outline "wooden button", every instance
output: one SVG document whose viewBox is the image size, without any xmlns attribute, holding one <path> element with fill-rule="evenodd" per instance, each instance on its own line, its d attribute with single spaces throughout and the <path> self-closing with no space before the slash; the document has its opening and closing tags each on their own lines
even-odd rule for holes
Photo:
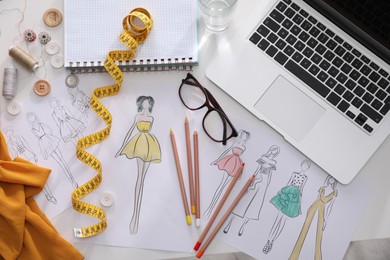
<svg viewBox="0 0 390 260">
<path fill-rule="evenodd" d="M 36 94 L 40 96 L 44 96 L 48 94 L 50 91 L 51 87 L 49 83 L 45 80 L 38 80 L 34 85 L 34 90 Z"/>
<path fill-rule="evenodd" d="M 62 14 L 59 10 L 54 8 L 49 8 L 51 9 L 46 10 L 43 16 L 44 23 L 49 26 L 52 27 L 58 26 L 62 21 Z"/>
</svg>

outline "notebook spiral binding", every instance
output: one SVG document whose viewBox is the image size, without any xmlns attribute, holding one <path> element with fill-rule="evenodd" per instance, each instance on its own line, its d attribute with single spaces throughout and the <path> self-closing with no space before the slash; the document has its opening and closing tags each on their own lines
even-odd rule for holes
<svg viewBox="0 0 390 260">
<path fill-rule="evenodd" d="M 142 72 L 165 71 L 193 71 L 193 66 L 198 64 L 192 61 L 192 58 L 175 58 L 173 59 L 170 58 L 166 59 L 155 59 L 124 61 L 118 61 L 116 62 L 120 69 L 124 72 Z M 78 74 L 89 73 L 102 73 L 106 72 L 103 66 L 103 61 L 98 61 L 96 62 L 92 61 L 90 62 L 69 62 L 69 65 L 65 68 L 72 73 Z"/>
</svg>

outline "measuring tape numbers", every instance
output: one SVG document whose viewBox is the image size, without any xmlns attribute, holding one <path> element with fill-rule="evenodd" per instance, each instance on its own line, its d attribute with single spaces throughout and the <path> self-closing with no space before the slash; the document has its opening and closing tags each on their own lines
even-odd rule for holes
<svg viewBox="0 0 390 260">
<path fill-rule="evenodd" d="M 118 40 L 128 47 L 128 50 L 114 50 L 109 52 L 104 63 L 104 67 L 111 77 L 115 80 L 116 84 L 100 87 L 93 90 L 90 100 L 90 106 L 105 123 L 106 127 L 99 131 L 82 138 L 78 140 L 76 148 L 76 156 L 81 161 L 98 173 L 93 178 L 77 188 L 72 193 L 72 205 L 73 209 L 81 213 L 97 218 L 101 221 L 89 226 L 78 228 L 74 228 L 74 236 L 78 238 L 87 238 L 98 234 L 104 231 L 107 227 L 107 220 L 105 211 L 101 207 L 82 201 L 81 199 L 99 187 L 102 181 L 102 164 L 96 157 L 86 151 L 85 149 L 103 141 L 109 137 L 112 124 L 112 115 L 99 99 L 102 98 L 115 95 L 119 92 L 124 78 L 123 73 L 117 65 L 116 61 L 128 61 L 133 59 L 139 44 L 145 41 L 153 26 L 153 21 L 148 11 L 142 8 L 135 8 L 123 20 L 122 24 L 124 29 Z"/>
</svg>

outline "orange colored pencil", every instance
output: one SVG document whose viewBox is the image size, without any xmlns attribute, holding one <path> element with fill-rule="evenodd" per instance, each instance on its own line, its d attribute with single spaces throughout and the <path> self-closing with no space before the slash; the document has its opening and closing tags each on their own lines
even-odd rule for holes
<svg viewBox="0 0 390 260">
<path fill-rule="evenodd" d="M 235 184 L 240 176 L 245 165 L 245 163 L 243 163 L 236 171 L 233 178 L 223 196 L 213 213 L 207 225 L 203 231 L 202 232 L 199 238 L 194 247 L 194 250 L 198 250 L 200 246 L 207 234 L 209 230 L 216 218 L 218 214 Z"/>
<path fill-rule="evenodd" d="M 189 184 L 189 188 L 191 207 L 191 213 L 194 214 L 196 213 L 195 201 L 194 190 L 193 172 L 191 147 L 190 134 L 189 126 L 189 122 L 187 117 L 185 117 L 185 130 L 186 144 L 187 158 L 188 172 Z"/>
<path fill-rule="evenodd" d="M 170 129 L 170 136 L 174 155 L 176 166 L 179 181 L 180 187 L 183 203 L 187 224 L 190 225 L 192 224 L 192 220 L 188 206 L 187 198 L 183 179 L 181 167 L 176 144 L 175 136 L 172 129 Z"/>
<path fill-rule="evenodd" d="M 195 195 L 196 211 L 196 215 L 195 219 L 196 227 L 200 228 L 200 188 L 199 169 L 199 152 L 198 135 L 197 131 L 194 131 L 193 135 L 194 151 L 194 162 L 195 182 Z"/>
<path fill-rule="evenodd" d="M 242 189 L 226 212 L 220 220 L 202 247 L 198 252 L 196 256 L 197 258 L 201 258 L 205 251 L 212 241 L 218 232 L 219 230 L 230 215 L 245 193 L 246 192 L 253 181 L 255 177 L 254 173 L 248 180 Z"/>
</svg>

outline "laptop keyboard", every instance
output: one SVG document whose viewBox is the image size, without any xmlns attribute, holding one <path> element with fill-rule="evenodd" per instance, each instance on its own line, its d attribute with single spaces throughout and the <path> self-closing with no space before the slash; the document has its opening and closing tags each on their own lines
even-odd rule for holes
<svg viewBox="0 0 390 260">
<path fill-rule="evenodd" d="M 358 126 L 368 133 L 372 133 L 390 109 L 390 80 L 389 73 L 380 67 L 342 38 L 328 28 L 291 0 L 283 0 L 278 3 L 261 24 L 252 34 L 249 40 L 268 55 L 305 83 L 314 91 Z"/>
</svg>

